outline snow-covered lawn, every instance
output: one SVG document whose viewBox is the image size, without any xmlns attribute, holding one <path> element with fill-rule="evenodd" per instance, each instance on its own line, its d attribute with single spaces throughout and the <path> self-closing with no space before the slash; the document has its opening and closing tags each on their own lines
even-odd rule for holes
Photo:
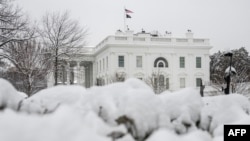
<svg viewBox="0 0 250 141">
<path fill-rule="evenodd" d="M 250 103 L 247 98 L 239 94 L 235 94 L 207 97 L 202 98 L 197 90 L 191 88 L 187 88 L 173 93 L 167 92 L 157 95 L 142 81 L 135 79 L 129 79 L 122 83 L 116 83 L 101 87 L 93 87 L 89 89 L 79 86 L 59 86 L 43 90 L 26 99 L 24 94 L 16 91 L 12 85 L 3 79 L 0 79 L 0 141 L 96 141 L 133 141 L 137 140 L 154 141 L 163 141 L 167 140 L 176 141 L 223 141 L 223 124 L 250 124 Z"/>
</svg>

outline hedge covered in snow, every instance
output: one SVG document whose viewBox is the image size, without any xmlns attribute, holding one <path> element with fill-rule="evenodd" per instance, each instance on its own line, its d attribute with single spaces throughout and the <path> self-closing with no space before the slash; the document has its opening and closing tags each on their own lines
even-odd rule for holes
<svg viewBox="0 0 250 141">
<path fill-rule="evenodd" d="M 10 83 L 0 78 L 0 141 L 7 141 L 78 141 L 88 140 L 97 141 L 132 141 L 136 140 L 155 141 L 167 140 L 176 141 L 184 141 L 188 140 L 197 141 L 223 141 L 223 124 L 250 124 L 250 103 L 247 98 L 239 94 L 234 94 L 209 97 L 201 97 L 198 91 L 192 88 L 188 88 L 172 93 L 167 92 L 157 95 L 142 81 L 135 79 L 129 79 L 122 83 L 116 83 L 100 87 L 94 87 L 87 89 L 80 86 L 58 86 L 43 90 L 28 98 L 26 98 L 18 92 L 15 89 Z"/>
</svg>

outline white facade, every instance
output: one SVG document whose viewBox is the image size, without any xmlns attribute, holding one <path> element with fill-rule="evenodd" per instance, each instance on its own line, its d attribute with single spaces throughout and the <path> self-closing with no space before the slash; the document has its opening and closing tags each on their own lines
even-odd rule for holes
<svg viewBox="0 0 250 141">
<path fill-rule="evenodd" d="M 169 34 L 162 36 L 154 35 L 143 32 L 135 34 L 131 30 L 125 33 L 118 31 L 116 35 L 107 37 L 95 47 L 87 52 L 82 53 L 82 57 L 75 58 L 79 64 L 87 57 L 92 58 L 88 60 L 92 63 L 91 84 L 90 86 L 98 84 L 99 85 L 107 84 L 111 83 L 132 77 L 138 78 L 147 81 L 151 80 L 156 81 L 160 81 L 171 91 L 177 90 L 184 87 L 196 87 L 198 81 L 209 82 L 209 51 L 212 47 L 209 43 L 209 39 L 193 38 L 193 34 L 191 31 L 187 32 L 185 38 L 174 38 Z M 79 75 L 76 78 L 79 82 L 90 81 Z M 162 76 L 161 80 L 153 79 L 157 76 Z M 75 65 L 77 66 L 81 67 L 81 65 Z"/>
</svg>

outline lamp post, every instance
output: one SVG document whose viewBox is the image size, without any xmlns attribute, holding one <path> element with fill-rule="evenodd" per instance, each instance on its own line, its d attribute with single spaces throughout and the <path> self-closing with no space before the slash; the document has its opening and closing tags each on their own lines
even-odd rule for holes
<svg viewBox="0 0 250 141">
<path fill-rule="evenodd" d="M 225 94 L 229 94 L 230 92 L 230 87 L 231 75 L 230 77 L 231 73 L 232 59 L 233 54 L 231 53 L 233 52 L 229 52 L 223 55 L 229 57 L 230 57 L 229 71 L 227 75 L 226 73 L 226 76 L 224 78 L 226 82 L 226 86 L 225 91 L 224 89 Z"/>
</svg>

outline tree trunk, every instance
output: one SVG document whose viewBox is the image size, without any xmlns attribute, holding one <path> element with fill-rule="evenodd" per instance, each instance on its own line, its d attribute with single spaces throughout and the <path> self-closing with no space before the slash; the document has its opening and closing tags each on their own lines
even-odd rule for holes
<svg viewBox="0 0 250 141">
<path fill-rule="evenodd" d="M 26 84 L 27 82 L 26 87 L 26 92 L 29 98 L 31 96 L 32 92 L 32 88 L 29 75 L 26 75 Z"/>
<path fill-rule="evenodd" d="M 27 90 L 28 92 L 27 93 L 28 97 L 30 97 L 32 93 L 32 88 L 30 83 L 29 82 Z"/>
</svg>

